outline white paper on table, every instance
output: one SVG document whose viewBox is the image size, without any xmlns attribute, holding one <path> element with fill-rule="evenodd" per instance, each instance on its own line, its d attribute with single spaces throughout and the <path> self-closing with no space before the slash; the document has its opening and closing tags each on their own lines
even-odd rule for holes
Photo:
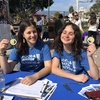
<svg viewBox="0 0 100 100">
<path fill-rule="evenodd" d="M 96 92 L 96 90 L 100 90 L 100 84 L 90 84 L 90 86 L 92 86 L 95 90 Z"/>
<path fill-rule="evenodd" d="M 77 93 L 80 95 L 86 98 L 88 97 L 86 96 L 85 93 L 86 92 L 88 91 L 86 89 L 82 89 Z"/>
<path fill-rule="evenodd" d="M 20 78 L 16 80 L 11 86 L 12 87 L 10 87 L 4 92 L 8 93 L 22 96 L 32 97 L 41 98 L 41 97 L 43 93 L 41 92 L 40 92 L 44 86 L 44 84 L 47 84 L 47 82 L 43 80 L 39 80 L 37 81 L 33 84 L 29 86 L 21 83 L 20 82 L 21 79 Z"/>
<path fill-rule="evenodd" d="M 1 100 L 12 100 L 14 96 L 9 96 L 3 95 L 3 99 Z"/>
<path fill-rule="evenodd" d="M 89 91 L 94 91 L 95 90 L 92 86 L 88 85 L 90 86 L 83 87 L 82 89 L 86 89 L 89 93 Z"/>
</svg>

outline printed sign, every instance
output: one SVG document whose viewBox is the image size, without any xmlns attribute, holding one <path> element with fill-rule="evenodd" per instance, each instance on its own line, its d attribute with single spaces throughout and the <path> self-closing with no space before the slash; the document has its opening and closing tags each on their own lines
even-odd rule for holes
<svg viewBox="0 0 100 100">
<path fill-rule="evenodd" d="M 10 32 L 11 32 L 10 29 L 9 19 L 8 8 L 9 10 L 8 5 L 8 0 L 0 0 L 0 41 L 3 39 L 9 39 L 10 40 L 11 39 Z"/>
</svg>

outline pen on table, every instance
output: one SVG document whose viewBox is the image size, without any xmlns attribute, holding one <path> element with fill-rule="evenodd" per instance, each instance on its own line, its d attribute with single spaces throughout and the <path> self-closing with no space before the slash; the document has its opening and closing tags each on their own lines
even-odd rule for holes
<svg viewBox="0 0 100 100">
<path fill-rule="evenodd" d="M 0 100 L 3 100 L 3 96 L 1 94 L 0 96 Z"/>
<path fill-rule="evenodd" d="M 41 93 L 43 93 L 44 89 L 46 84 L 43 84 L 43 86 L 40 92 Z"/>
<path fill-rule="evenodd" d="M 54 86 L 54 84 L 52 85 L 48 87 L 47 87 L 45 91 L 47 92 L 53 88 Z"/>
<path fill-rule="evenodd" d="M 68 84 L 78 84 L 83 85 L 83 83 L 75 82 L 65 82 Z"/>
<path fill-rule="evenodd" d="M 47 82 L 44 82 L 43 87 L 41 89 L 40 93 L 43 93 L 49 81 L 45 81 Z"/>
<path fill-rule="evenodd" d="M 57 86 L 58 85 L 54 85 L 54 86 L 48 93 L 44 98 L 44 100 L 47 98 L 51 98 L 50 97 L 53 93 Z"/>
<path fill-rule="evenodd" d="M 64 82 L 63 85 L 69 92 L 73 92 L 71 88 L 69 87 L 67 83 Z"/>
<path fill-rule="evenodd" d="M 50 93 L 47 98 L 47 100 L 49 100 L 51 96 L 54 92 L 57 86 L 55 86 L 55 87 Z"/>
</svg>

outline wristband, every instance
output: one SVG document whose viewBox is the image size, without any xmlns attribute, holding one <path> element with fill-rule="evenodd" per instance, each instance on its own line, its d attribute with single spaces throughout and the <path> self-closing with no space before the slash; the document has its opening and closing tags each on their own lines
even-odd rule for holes
<svg viewBox="0 0 100 100">
<path fill-rule="evenodd" d="M 4 53 L 0 53 L 0 56 L 6 56 L 6 50 Z"/>
</svg>

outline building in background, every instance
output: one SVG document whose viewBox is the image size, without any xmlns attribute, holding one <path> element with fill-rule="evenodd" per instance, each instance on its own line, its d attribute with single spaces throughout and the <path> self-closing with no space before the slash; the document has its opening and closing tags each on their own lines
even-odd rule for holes
<svg viewBox="0 0 100 100">
<path fill-rule="evenodd" d="M 89 11 L 89 9 L 85 9 L 84 7 L 80 7 L 79 10 L 79 18 L 80 18 L 82 22 L 87 22 L 89 18 L 89 16 L 87 16 L 87 14 Z"/>
</svg>

